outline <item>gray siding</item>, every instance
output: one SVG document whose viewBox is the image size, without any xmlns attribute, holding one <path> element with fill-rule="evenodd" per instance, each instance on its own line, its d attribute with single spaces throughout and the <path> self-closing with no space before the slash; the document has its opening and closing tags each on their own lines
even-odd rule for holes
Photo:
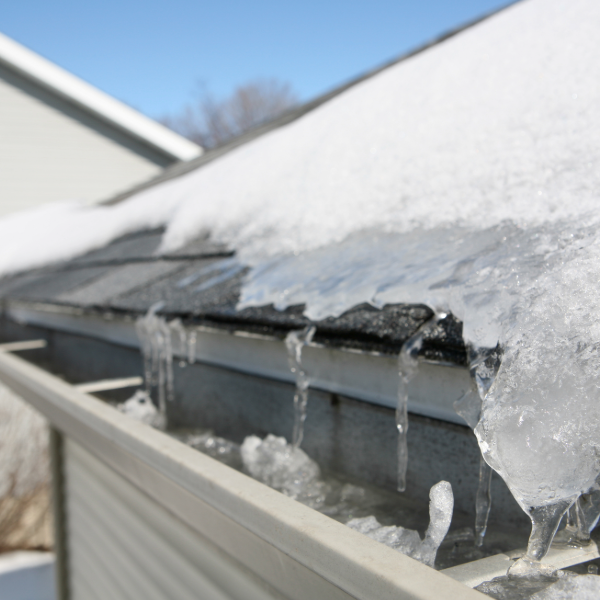
<svg viewBox="0 0 600 600">
<path fill-rule="evenodd" d="M 271 600 L 281 597 L 217 548 L 187 527 L 131 484 L 69 439 L 65 447 L 65 477 L 67 489 L 69 583 L 71 600 L 113 599 L 118 600 L 145 598 L 149 600 L 191 599 L 222 600 Z"/>
<path fill-rule="evenodd" d="M 154 149 L 111 126 L 0 65 L 0 215 L 52 201 L 74 200 L 91 203 L 105 199 L 155 175 L 173 161 Z"/>
</svg>

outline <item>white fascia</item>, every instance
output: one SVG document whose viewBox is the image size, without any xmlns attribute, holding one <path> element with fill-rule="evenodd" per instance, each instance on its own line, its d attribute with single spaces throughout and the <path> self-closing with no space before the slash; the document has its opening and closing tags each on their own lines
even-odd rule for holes
<svg viewBox="0 0 600 600">
<path fill-rule="evenodd" d="M 41 86 L 77 105 L 112 125 L 161 151 L 174 159 L 186 161 L 201 155 L 203 151 L 201 147 L 165 127 L 75 76 L 6 36 L 0 33 L 0 63 Z"/>
</svg>

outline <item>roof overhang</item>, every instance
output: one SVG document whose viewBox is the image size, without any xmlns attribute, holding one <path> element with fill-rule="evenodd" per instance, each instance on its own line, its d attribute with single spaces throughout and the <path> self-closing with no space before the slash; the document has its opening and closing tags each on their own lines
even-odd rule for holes
<svg viewBox="0 0 600 600">
<path fill-rule="evenodd" d="M 89 84 L 11 39 L 0 33 L 0 64 L 8 68 L 83 109 L 111 125 L 160 151 L 176 161 L 186 161 L 202 155 L 202 148 Z"/>
</svg>

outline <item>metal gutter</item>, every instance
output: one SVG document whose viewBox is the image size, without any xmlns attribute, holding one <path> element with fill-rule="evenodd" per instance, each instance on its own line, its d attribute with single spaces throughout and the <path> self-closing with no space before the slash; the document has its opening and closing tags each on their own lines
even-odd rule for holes
<svg viewBox="0 0 600 600">
<path fill-rule="evenodd" d="M 504 576 L 515 561 L 525 555 L 526 549 L 522 549 L 499 554 L 446 569 L 441 572 L 472 588 L 497 577 Z M 593 540 L 589 544 L 578 547 L 551 547 L 548 553 L 541 561 L 543 565 L 558 569 L 563 569 L 599 558 L 600 554 L 597 545 Z"/>
<path fill-rule="evenodd" d="M 177 161 L 186 161 L 200 156 L 203 151 L 199 146 L 75 76 L 8 37 L 0 33 L 0 63 L 74 104 L 82 108 L 121 130 L 146 143 Z"/>
<path fill-rule="evenodd" d="M 392 408 L 396 407 L 398 384 L 398 369 L 396 356 L 328 347 L 312 343 L 303 350 L 303 364 L 310 375 L 312 388 Z M 197 338 L 195 357 L 198 362 L 226 368 L 253 375 L 291 383 L 295 381 L 288 364 L 286 349 L 282 340 L 241 331 L 232 332 L 228 330 L 201 326 L 193 328 Z M 108 318 L 54 305 L 12 303 L 7 306 L 6 314 L 15 321 L 95 338 L 125 346 L 139 348 L 139 343 L 132 320 L 115 318 L 112 314 Z M 454 411 L 453 404 L 469 390 L 471 385 L 468 369 L 421 360 L 419 372 L 410 385 L 409 412 L 465 426 L 465 421 Z M 186 359 L 184 354 L 179 354 L 175 347 L 175 355 Z"/>
<path fill-rule="evenodd" d="M 57 430 L 105 464 L 185 524 L 267 582 L 286 597 L 300 599 L 319 597 L 391 600 L 405 599 L 474 600 L 483 596 L 451 578 L 358 533 L 333 520 L 194 450 L 162 433 L 128 417 L 52 375 L 13 355 L 0 352 L 0 379 L 42 413 Z"/>
</svg>

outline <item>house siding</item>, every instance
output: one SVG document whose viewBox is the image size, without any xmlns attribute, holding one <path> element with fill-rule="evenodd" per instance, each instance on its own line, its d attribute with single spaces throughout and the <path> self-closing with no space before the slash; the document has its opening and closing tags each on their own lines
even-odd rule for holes
<svg viewBox="0 0 600 600">
<path fill-rule="evenodd" d="M 94 117 L 81 108 L 33 83 L 0 64 L 0 215 L 37 206 L 46 202 L 72 200 L 88 203 L 100 201 L 158 174 L 166 166 L 172 163 L 173 159 Z"/>
</svg>

